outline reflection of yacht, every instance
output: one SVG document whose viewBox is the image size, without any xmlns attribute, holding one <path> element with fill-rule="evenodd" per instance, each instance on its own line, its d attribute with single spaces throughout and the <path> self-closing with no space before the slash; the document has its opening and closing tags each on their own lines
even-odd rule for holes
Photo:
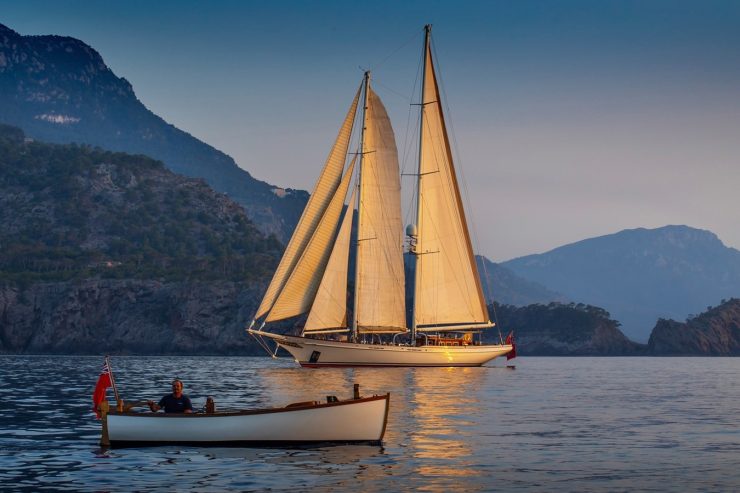
<svg viewBox="0 0 740 493">
<path fill-rule="evenodd" d="M 512 350 L 511 344 L 483 345 L 480 340 L 481 329 L 492 327 L 480 284 L 452 158 L 430 47 L 430 26 L 425 27 L 423 78 L 420 107 L 419 158 L 415 192 L 416 224 L 406 228 L 413 267 L 410 323 L 407 323 L 400 196 L 400 177 L 395 139 L 385 107 L 370 86 L 370 75 L 366 73 L 312 194 L 248 331 L 265 345 L 264 336 L 275 341 L 304 366 L 479 366 Z M 301 336 L 282 335 L 262 330 L 266 323 L 297 316 L 309 312 Z M 344 168 L 361 95 L 362 118 L 359 151 Z M 348 297 L 349 253 L 352 241 L 356 247 L 353 295 Z M 341 212 L 359 159 L 355 182 L 344 218 Z M 351 233 L 355 206 L 357 219 L 355 238 Z M 351 297 L 351 322 L 347 322 L 347 303 Z M 252 329 L 256 320 L 263 321 L 259 330 Z"/>
</svg>

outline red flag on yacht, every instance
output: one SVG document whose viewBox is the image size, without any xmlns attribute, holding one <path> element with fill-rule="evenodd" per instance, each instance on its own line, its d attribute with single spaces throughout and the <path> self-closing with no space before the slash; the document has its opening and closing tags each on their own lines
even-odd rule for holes
<svg viewBox="0 0 740 493">
<path fill-rule="evenodd" d="M 514 341 L 513 330 L 507 337 L 505 341 L 506 346 L 507 345 L 511 345 L 512 346 L 512 350 L 506 355 L 507 359 L 507 361 L 512 359 L 516 357 L 516 346 Z"/>
<path fill-rule="evenodd" d="M 94 390 L 93 397 L 93 409 L 99 420 L 101 416 L 98 408 L 99 404 L 104 400 L 107 388 L 111 387 L 111 379 L 110 370 L 107 359 L 106 359 Z"/>
</svg>

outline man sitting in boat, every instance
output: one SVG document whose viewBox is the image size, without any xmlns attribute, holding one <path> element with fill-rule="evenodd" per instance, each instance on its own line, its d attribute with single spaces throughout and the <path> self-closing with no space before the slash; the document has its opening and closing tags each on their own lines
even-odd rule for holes
<svg viewBox="0 0 740 493">
<path fill-rule="evenodd" d="M 165 413 L 193 413 L 191 401 L 188 396 L 183 394 L 183 384 L 181 380 L 175 379 L 172 383 L 172 393 L 162 397 L 158 404 L 157 404 L 150 400 L 147 403 L 151 411 L 154 412 L 164 409 Z"/>
</svg>

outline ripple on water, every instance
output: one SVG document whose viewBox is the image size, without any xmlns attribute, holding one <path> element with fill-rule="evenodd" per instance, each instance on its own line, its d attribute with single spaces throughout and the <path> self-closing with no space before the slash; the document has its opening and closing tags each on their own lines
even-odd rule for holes
<svg viewBox="0 0 740 493">
<path fill-rule="evenodd" d="M 213 394 L 220 409 L 273 406 L 330 395 L 349 396 L 353 383 L 360 383 L 365 394 L 392 392 L 389 425 L 383 447 L 352 446 L 309 449 L 175 448 L 104 450 L 98 446 L 99 423 L 90 411 L 90 397 L 102 362 L 100 357 L 0 357 L 0 483 L 21 490 L 146 490 L 176 483 L 179 489 L 202 491 L 240 490 L 407 491 L 567 490 L 572 491 L 636 490 L 737 490 L 740 485 L 740 426 L 736 417 L 740 414 L 740 360 L 727 358 L 520 358 L 514 371 L 502 367 L 502 362 L 490 367 L 447 369 L 300 369 L 288 360 L 256 358 L 113 357 L 120 392 L 130 400 L 156 398 L 167 391 L 172 375 L 182 378 L 196 407 Z"/>
</svg>

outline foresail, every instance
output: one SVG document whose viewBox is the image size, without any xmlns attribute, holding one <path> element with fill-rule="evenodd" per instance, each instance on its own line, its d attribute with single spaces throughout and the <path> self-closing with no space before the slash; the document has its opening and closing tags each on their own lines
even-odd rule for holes
<svg viewBox="0 0 740 493">
<path fill-rule="evenodd" d="M 328 329 L 347 328 L 347 287 L 349 254 L 352 224 L 356 194 L 354 188 L 326 268 L 304 328 L 304 332 L 324 331 Z"/>
<path fill-rule="evenodd" d="M 415 307 L 416 326 L 420 328 L 425 326 L 488 323 L 488 313 L 481 288 L 452 159 L 442 111 L 441 102 L 430 51 L 427 46 L 426 52 L 424 85 L 422 104 L 422 118 L 419 179 L 418 224 Z"/>
<path fill-rule="evenodd" d="M 354 169 L 355 159 L 353 159 L 331 201 L 285 285 L 267 316 L 266 322 L 276 321 L 299 315 L 308 311 L 312 305 L 328 262 L 337 234 L 337 228 L 341 215 L 342 210 Z"/>
<path fill-rule="evenodd" d="M 340 183 L 345 162 L 360 94 L 359 89 L 356 94 L 318 180 L 304 210 L 254 318 L 258 319 L 265 315 L 272 307 L 298 262 Z"/>
<path fill-rule="evenodd" d="M 358 222 L 358 243 L 356 311 L 357 324 L 359 332 L 398 332 L 406 330 L 401 210 L 400 203 L 400 177 L 395 139 L 389 118 L 379 97 L 369 88 L 365 120 L 364 143 L 361 170 Z"/>
</svg>

